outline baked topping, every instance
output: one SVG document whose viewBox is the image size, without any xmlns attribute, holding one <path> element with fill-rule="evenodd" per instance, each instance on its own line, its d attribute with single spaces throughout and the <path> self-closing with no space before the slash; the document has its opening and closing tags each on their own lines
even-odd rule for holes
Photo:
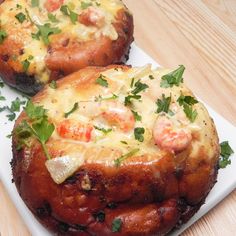
<svg viewBox="0 0 236 236">
<path fill-rule="evenodd" d="M 104 163 L 118 168 L 131 162 L 139 162 L 142 156 L 148 156 L 148 161 L 152 162 L 156 160 L 161 152 L 170 152 L 175 156 L 191 147 L 191 155 L 195 155 L 195 149 L 202 145 L 209 145 L 206 127 L 204 121 L 210 119 L 205 110 L 183 83 L 183 65 L 173 72 L 166 70 L 153 70 L 152 71 L 150 65 L 140 68 L 113 68 L 102 71 L 86 82 L 86 89 L 80 84 L 66 84 L 58 82 L 56 88 L 50 86 L 46 87 L 46 95 L 37 100 L 28 103 L 25 110 L 29 118 L 22 122 L 17 128 L 23 124 L 27 124 L 27 129 L 33 129 L 31 137 L 35 137 L 43 145 L 46 156 L 52 159 L 45 162 L 52 177 L 57 183 L 61 183 L 68 177 L 81 165 L 88 163 Z M 63 142 L 62 153 L 59 157 L 50 149 L 54 142 Z M 167 86 L 162 86 L 167 74 L 180 82 Z M 55 166 L 64 164 L 69 163 L 64 172 L 63 177 L 59 177 Z M 81 160 L 75 163 L 76 168 L 72 168 L 73 162 L 77 157 Z M 209 146 L 208 152 L 210 159 L 213 151 Z M 36 113 L 36 122 L 31 113 Z M 80 155 L 75 158 L 77 148 Z M 74 148 L 68 151 L 67 145 Z M 48 139 L 50 144 L 45 145 Z M 39 133 L 36 128 L 41 128 Z"/>
<path fill-rule="evenodd" d="M 47 68 L 45 62 L 45 58 L 48 52 L 48 46 L 51 42 L 55 43 L 65 35 L 79 43 L 96 39 L 102 37 L 107 37 L 114 41 L 119 37 L 113 24 L 115 23 L 118 11 L 125 8 L 124 4 L 119 0 L 44 0 L 37 1 L 25 0 L 14 1 L 6 0 L 0 6 L 0 45 L 9 37 L 10 41 L 20 45 L 22 44 L 20 53 L 11 51 L 10 48 L 8 53 L 10 57 L 11 65 L 18 72 L 24 72 L 30 75 L 35 75 L 36 79 L 43 83 L 47 82 L 50 76 L 50 72 Z M 56 34 L 58 37 L 53 38 Z"/>
</svg>

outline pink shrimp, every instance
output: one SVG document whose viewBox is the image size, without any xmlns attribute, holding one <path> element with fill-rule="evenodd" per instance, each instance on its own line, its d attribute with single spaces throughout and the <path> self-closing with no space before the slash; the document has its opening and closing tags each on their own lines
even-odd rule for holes
<svg viewBox="0 0 236 236">
<path fill-rule="evenodd" d="M 135 122 L 134 116 L 131 110 L 118 102 L 104 101 L 100 103 L 88 102 L 81 102 L 79 113 L 92 119 L 94 119 L 98 117 L 102 117 L 108 124 L 117 126 L 124 132 L 128 132 L 134 128 Z M 89 123 L 81 123 L 75 120 L 70 119 L 66 119 L 58 124 L 57 129 L 57 133 L 63 138 L 67 138 L 75 140 L 84 142 L 88 142 L 92 141 L 93 137 L 92 132 L 94 128 L 93 124 Z"/>
<path fill-rule="evenodd" d="M 59 135 L 63 138 L 67 138 L 79 141 L 87 142 L 91 141 L 91 136 L 93 128 L 93 126 L 89 124 L 84 124 L 76 122 L 75 120 L 65 119 L 57 126 L 57 131 Z"/>
<path fill-rule="evenodd" d="M 169 150 L 176 152 L 174 153 L 180 152 L 187 148 L 188 146 L 191 142 L 192 138 L 191 131 L 185 128 L 174 127 L 173 123 L 170 119 L 165 116 L 159 116 L 156 121 L 153 128 L 153 135 L 155 143 L 158 147 Z"/>
<path fill-rule="evenodd" d="M 87 26 L 92 26 L 101 27 L 103 26 L 105 22 L 105 18 L 102 12 L 99 10 L 93 7 L 89 7 L 81 13 L 78 17 L 78 21 L 83 24 Z"/>
</svg>

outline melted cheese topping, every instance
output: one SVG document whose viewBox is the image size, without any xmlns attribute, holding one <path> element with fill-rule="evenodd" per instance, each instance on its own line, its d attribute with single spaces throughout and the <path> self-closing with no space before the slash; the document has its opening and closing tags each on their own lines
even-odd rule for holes
<svg viewBox="0 0 236 236">
<path fill-rule="evenodd" d="M 6 0 L 0 5 L 0 28 L 4 29 L 13 40 L 20 41 L 23 45 L 22 50 L 24 54 L 15 59 L 21 63 L 25 60 L 29 61 L 30 65 L 27 71 L 28 74 L 35 74 L 35 77 L 42 82 L 47 82 L 51 73 L 47 70 L 44 59 L 47 54 L 47 47 L 40 36 L 39 39 L 32 39 L 32 33 L 37 35 L 38 29 L 36 25 L 44 25 L 49 22 L 51 28 L 59 28 L 62 34 L 67 34 L 81 42 L 96 39 L 103 35 L 108 37 L 112 40 L 117 40 L 118 35 L 113 25 L 118 11 L 125 8 L 121 0 L 66 0 L 62 1 L 48 0 L 40 0 L 38 7 L 32 7 L 31 0 L 20 0 L 16 1 Z M 100 19 L 95 18 L 98 14 L 102 20 L 102 25 L 86 25 L 80 22 L 78 18 L 73 24 L 70 17 L 70 16 L 64 14 L 60 9 L 61 5 L 65 5 L 69 7 L 69 9 L 78 15 L 78 17 L 89 9 L 90 18 L 95 21 Z M 49 12 L 45 7 L 48 1 L 52 5 L 61 3 L 55 11 Z M 22 23 L 16 18 L 17 14 L 24 14 L 25 19 Z M 53 23 L 49 18 L 49 13 L 56 17 L 57 20 Z M 22 32 L 21 38 L 15 36 L 18 32 Z M 33 59 L 28 59 L 33 55 Z M 16 55 L 9 55 L 14 57 Z"/>
<path fill-rule="evenodd" d="M 156 141 L 153 135 L 157 119 L 161 117 L 165 117 L 173 123 L 171 130 L 184 130 L 190 133 L 192 137 L 190 145 L 191 149 L 187 156 L 191 158 L 196 158 L 200 155 L 199 151 L 203 149 L 207 159 L 214 158 L 217 151 L 217 138 L 214 126 L 205 108 L 200 102 L 193 105 L 192 108 L 197 111 L 197 116 L 193 123 L 189 120 L 177 100 L 181 95 L 188 96 L 193 96 L 190 90 L 182 83 L 178 86 L 174 86 L 171 88 L 162 88 L 160 85 L 162 76 L 171 71 L 167 70 L 151 70 L 150 65 L 140 68 L 134 68 L 124 71 L 120 68 L 110 69 L 102 73 L 102 77 L 107 81 L 108 87 L 103 87 L 95 82 L 88 84 L 85 89 L 82 85 L 76 86 L 73 82 L 66 84 L 59 85 L 58 89 L 47 88 L 46 96 L 36 98 L 35 102 L 45 107 L 48 111 L 49 120 L 55 124 L 56 128 L 48 144 L 51 150 L 57 149 L 59 145 L 63 156 L 69 156 L 73 157 L 80 153 L 79 157 L 82 163 L 98 163 L 112 166 L 116 160 L 137 149 L 137 153 L 121 162 L 121 165 L 143 162 L 144 157 L 146 164 L 155 162 L 164 155 L 165 150 L 161 147 L 156 145 Z M 131 106 L 124 106 L 125 97 L 135 88 L 130 85 L 138 81 L 149 86 L 138 94 L 142 97 L 141 98 L 132 100 Z M 171 113 L 157 113 L 157 100 L 162 98 L 163 95 L 171 97 L 170 107 Z M 125 112 L 121 123 L 115 123 L 103 116 L 104 112 L 108 113 L 112 109 L 118 108 Z M 134 126 L 124 131 L 121 127 L 122 122 L 126 122 L 129 115 L 129 110 L 136 112 L 143 118 L 138 121 L 130 121 L 130 123 L 134 122 Z M 85 140 L 86 127 L 82 136 L 76 139 L 76 131 L 83 124 L 92 127 L 91 137 Z M 144 128 L 143 141 L 137 140 L 134 133 L 134 128 Z M 61 134 L 57 127 L 63 124 L 67 124 L 67 120 L 73 123 L 66 128 L 66 134 Z M 64 114 L 71 110 L 75 103 L 78 103 L 79 107 L 66 118 Z M 104 133 L 94 127 L 103 128 L 111 132 Z M 167 133 L 163 133 L 163 139 Z M 63 176 L 64 179 L 69 176 Z M 73 135 L 69 136 L 72 131 Z M 71 173 L 69 168 L 68 173 Z"/>
</svg>

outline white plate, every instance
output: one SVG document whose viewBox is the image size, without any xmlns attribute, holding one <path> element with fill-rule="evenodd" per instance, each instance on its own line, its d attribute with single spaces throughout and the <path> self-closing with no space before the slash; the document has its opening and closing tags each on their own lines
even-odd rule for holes
<svg viewBox="0 0 236 236">
<path fill-rule="evenodd" d="M 11 173 L 11 168 L 9 163 L 12 157 L 11 146 L 11 140 L 5 137 L 12 131 L 14 122 L 9 122 L 5 116 L 7 114 L 3 112 L 0 115 L 0 128 L 1 132 L 0 139 L 1 147 L 0 177 L 15 205 L 33 236 L 49 236 L 50 234 L 45 228 L 40 225 L 25 205 L 19 196 L 16 190 L 15 185 L 11 183 L 12 176 Z M 236 188 L 236 177 L 235 173 L 236 167 L 236 153 L 231 158 L 232 164 L 225 169 L 219 170 L 218 181 L 207 198 L 206 202 L 190 221 L 178 230 L 171 234 L 173 236 L 178 235 L 182 232 L 207 212 L 223 199 L 227 195 Z M 236 151 L 236 128 L 226 120 L 207 106 L 208 110 L 216 125 L 220 139 L 220 141 L 228 140 L 232 148 Z M 134 66 L 142 66 L 148 63 L 152 63 L 154 67 L 159 66 L 155 61 L 134 44 L 133 44 L 131 49 L 130 58 L 127 64 L 130 64 Z M 6 104 L 9 103 L 17 97 L 21 96 L 19 93 L 5 85 L 1 90 L 3 96 L 7 98 Z M 4 105 L 4 102 L 0 102 L 0 106 Z"/>
</svg>

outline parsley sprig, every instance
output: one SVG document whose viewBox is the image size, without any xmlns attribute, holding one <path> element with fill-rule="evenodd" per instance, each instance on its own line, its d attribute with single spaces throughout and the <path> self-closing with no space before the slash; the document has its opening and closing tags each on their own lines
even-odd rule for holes
<svg viewBox="0 0 236 236">
<path fill-rule="evenodd" d="M 34 137 L 40 142 L 47 159 L 51 159 L 51 158 L 47 149 L 46 144 L 46 143 L 51 136 L 55 128 L 53 124 L 48 121 L 48 118 L 46 114 L 46 109 L 45 109 L 41 106 L 37 106 L 32 103 L 33 102 L 29 100 L 26 105 L 27 106 L 23 109 L 29 118 L 29 122 L 25 120 L 23 120 L 17 128 L 16 127 L 15 134 L 16 134 L 20 144 L 25 144 L 29 143 L 29 138 L 33 136 Z"/>
<path fill-rule="evenodd" d="M 4 40 L 7 36 L 7 34 L 5 30 L 1 29 L 0 30 L 0 44 L 2 44 Z"/>
<path fill-rule="evenodd" d="M 221 168 L 225 168 L 226 166 L 231 164 L 231 160 L 229 159 L 230 157 L 234 152 L 230 146 L 228 141 L 225 141 L 220 144 L 221 152 L 220 150 L 221 159 L 219 161 L 219 167 Z"/>
<path fill-rule="evenodd" d="M 135 100 L 139 100 L 141 99 L 141 95 L 139 93 L 145 90 L 150 87 L 147 84 L 143 83 L 139 80 L 135 83 L 134 84 L 134 80 L 132 77 L 131 86 L 132 87 L 134 87 L 132 91 L 130 92 L 128 96 L 125 97 L 125 101 L 124 102 L 125 106 L 131 105 L 132 103 L 133 98 Z"/>
<path fill-rule="evenodd" d="M 75 24 L 77 20 L 78 16 L 78 14 L 74 12 L 70 9 L 68 5 L 62 5 L 60 9 L 60 10 L 64 15 L 69 16 L 72 23 Z"/>
<path fill-rule="evenodd" d="M 162 75 L 160 86 L 164 88 L 174 87 L 172 86 L 176 85 L 174 86 L 179 86 L 183 81 L 183 76 L 182 78 L 185 68 L 183 65 L 180 65 L 179 68 L 163 76 Z"/>
<path fill-rule="evenodd" d="M 123 221 L 119 218 L 117 218 L 113 220 L 112 225 L 112 231 L 113 233 L 118 232 L 121 230 L 122 222 Z"/>
<path fill-rule="evenodd" d="M 163 112 L 168 113 L 169 111 L 169 109 L 171 101 L 171 96 L 167 97 L 166 98 L 165 94 L 162 94 L 162 96 L 160 100 L 159 98 L 156 102 L 157 108 L 158 106 L 156 113 L 160 113 Z"/>
</svg>

